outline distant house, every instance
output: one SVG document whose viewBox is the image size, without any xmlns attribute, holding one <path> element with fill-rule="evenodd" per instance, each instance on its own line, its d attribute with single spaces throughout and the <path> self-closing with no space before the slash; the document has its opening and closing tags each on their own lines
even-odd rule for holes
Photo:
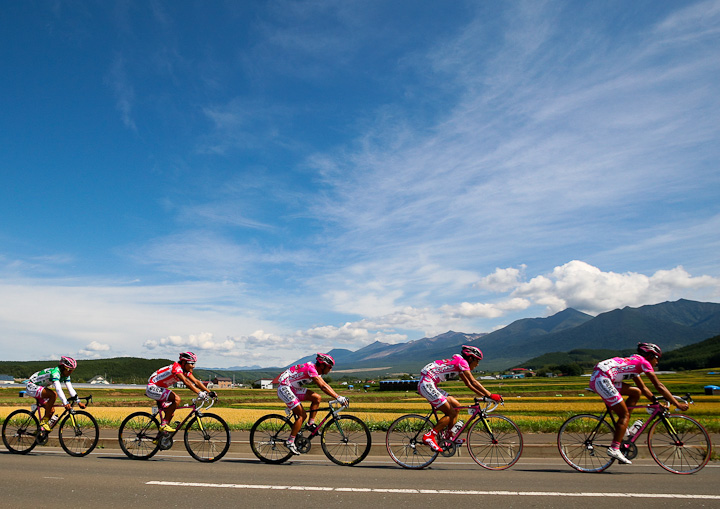
<svg viewBox="0 0 720 509">
<path fill-rule="evenodd" d="M 12 376 L 8 375 L 0 374 L 0 384 L 12 384 L 14 383 L 14 379 Z"/>
<path fill-rule="evenodd" d="M 274 387 L 273 380 L 271 379 L 261 379 L 254 382 L 253 387 L 257 386 L 262 389 L 273 389 Z"/>
<path fill-rule="evenodd" d="M 90 379 L 89 383 L 92 384 L 105 384 L 109 385 L 111 383 L 103 377 L 104 376 L 98 375 Z"/>
<path fill-rule="evenodd" d="M 216 386 L 221 389 L 230 388 L 232 387 L 232 379 L 227 377 L 216 377 L 212 379 L 212 382 L 215 387 Z"/>
</svg>

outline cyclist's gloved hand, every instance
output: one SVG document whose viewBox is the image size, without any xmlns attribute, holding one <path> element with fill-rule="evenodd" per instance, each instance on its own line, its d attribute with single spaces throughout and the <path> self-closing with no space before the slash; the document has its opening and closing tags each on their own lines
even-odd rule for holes
<svg viewBox="0 0 720 509">
<path fill-rule="evenodd" d="M 502 396 L 498 394 L 491 394 L 490 397 L 493 401 L 498 402 L 502 401 Z"/>
<path fill-rule="evenodd" d="M 198 393 L 198 398 L 202 400 L 206 399 L 208 395 L 208 393 L 204 391 L 202 391 Z"/>
<path fill-rule="evenodd" d="M 215 391 L 210 391 L 209 394 L 210 398 L 217 398 L 217 395 Z"/>
<path fill-rule="evenodd" d="M 343 406 L 348 406 L 349 402 L 347 398 L 343 396 L 338 396 L 337 401 Z"/>
</svg>

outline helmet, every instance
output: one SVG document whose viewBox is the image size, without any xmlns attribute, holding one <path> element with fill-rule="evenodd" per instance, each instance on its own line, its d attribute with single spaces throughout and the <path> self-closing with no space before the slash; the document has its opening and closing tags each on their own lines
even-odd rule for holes
<svg viewBox="0 0 720 509">
<path fill-rule="evenodd" d="M 333 357 L 327 354 L 321 353 L 317 353 L 316 359 L 316 363 L 320 363 L 328 365 L 328 366 L 333 367 L 335 363 Z"/>
<path fill-rule="evenodd" d="M 197 361 L 197 356 L 192 352 L 187 351 L 189 352 L 183 352 L 179 354 L 179 361 L 183 361 L 183 360 L 187 361 L 191 363 L 196 363 Z"/>
<path fill-rule="evenodd" d="M 71 357 L 63 356 L 62 356 L 58 365 L 66 367 L 69 369 L 74 369 L 77 367 L 77 363 L 75 359 Z"/>
<path fill-rule="evenodd" d="M 662 351 L 658 345 L 652 343 L 648 343 L 640 342 L 637 346 L 637 350 L 639 354 L 644 355 L 649 353 L 655 356 L 659 359 L 662 355 Z"/>
<path fill-rule="evenodd" d="M 481 350 L 476 347 L 468 345 L 463 345 L 461 350 L 461 354 L 466 358 L 470 357 L 475 358 L 482 361 L 483 355 Z"/>
</svg>

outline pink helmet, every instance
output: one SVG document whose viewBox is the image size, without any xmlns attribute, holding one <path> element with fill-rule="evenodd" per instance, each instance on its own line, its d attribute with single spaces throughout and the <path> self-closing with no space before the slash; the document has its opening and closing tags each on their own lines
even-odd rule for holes
<svg viewBox="0 0 720 509">
<path fill-rule="evenodd" d="M 320 363 L 328 365 L 328 366 L 333 367 L 335 363 L 333 357 L 327 354 L 321 353 L 317 353 L 316 359 L 316 363 Z"/>
<path fill-rule="evenodd" d="M 183 361 L 184 360 L 191 363 L 196 363 L 197 361 L 197 356 L 192 352 L 187 351 L 189 352 L 183 352 L 179 354 L 179 361 Z"/>
<path fill-rule="evenodd" d="M 647 354 L 651 354 L 655 356 L 659 359 L 662 355 L 662 351 L 658 345 L 651 343 L 640 342 L 637 346 L 637 350 L 639 354 L 643 355 Z"/>
<path fill-rule="evenodd" d="M 77 363 L 75 359 L 71 357 L 63 356 L 62 356 L 59 363 L 60 366 L 63 366 L 69 369 L 76 369 L 77 365 Z"/>
<path fill-rule="evenodd" d="M 465 357 L 472 357 L 482 361 L 483 355 L 481 350 L 476 347 L 469 345 L 463 345 L 461 350 L 461 354 Z"/>
</svg>

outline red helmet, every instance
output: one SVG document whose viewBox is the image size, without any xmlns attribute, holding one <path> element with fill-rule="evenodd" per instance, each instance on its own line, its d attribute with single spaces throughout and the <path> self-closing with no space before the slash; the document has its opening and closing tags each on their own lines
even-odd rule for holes
<svg viewBox="0 0 720 509">
<path fill-rule="evenodd" d="M 640 342 L 637 346 L 637 350 L 639 354 L 643 355 L 647 354 L 651 354 L 655 356 L 659 359 L 662 355 L 662 351 L 658 345 L 651 343 Z"/>
<path fill-rule="evenodd" d="M 71 357 L 63 356 L 62 356 L 58 365 L 66 367 L 69 369 L 76 369 L 77 365 L 77 363 L 75 359 Z"/>
<path fill-rule="evenodd" d="M 189 352 L 183 352 L 179 354 L 179 361 L 183 361 L 184 360 L 193 364 L 197 362 L 197 356 L 192 352 L 187 351 Z"/>
<path fill-rule="evenodd" d="M 327 365 L 331 367 L 333 367 L 335 363 L 333 357 L 327 354 L 321 353 L 317 353 L 316 359 L 316 363 L 326 364 Z"/>
<path fill-rule="evenodd" d="M 481 350 L 476 347 L 469 345 L 463 345 L 461 351 L 462 355 L 467 358 L 472 357 L 482 361 L 483 355 Z"/>
</svg>

